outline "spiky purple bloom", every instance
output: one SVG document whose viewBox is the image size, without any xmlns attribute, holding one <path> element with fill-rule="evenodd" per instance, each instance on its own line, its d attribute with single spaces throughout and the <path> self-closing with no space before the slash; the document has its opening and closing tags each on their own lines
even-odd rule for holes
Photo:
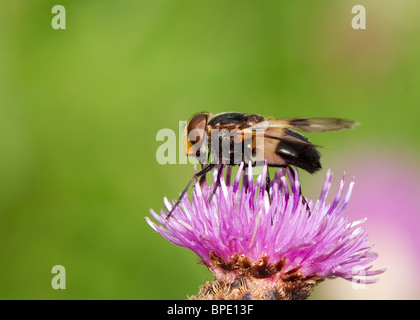
<svg viewBox="0 0 420 320">
<path fill-rule="evenodd" d="M 327 277 L 340 277 L 360 283 L 371 283 L 378 280 L 366 278 L 378 274 L 385 270 L 372 270 L 369 264 L 377 258 L 377 254 L 371 251 L 365 230 L 360 226 L 366 219 L 352 222 L 343 213 L 352 192 L 354 181 L 351 182 L 344 196 L 344 175 L 335 198 L 331 204 L 326 204 L 326 198 L 330 189 L 332 174 L 328 171 L 320 197 L 315 203 L 309 199 L 304 199 L 300 193 L 300 183 L 297 169 L 293 172 L 279 168 L 270 184 L 268 194 L 265 187 L 268 170 L 266 164 L 254 183 L 251 165 L 244 170 L 244 164 L 240 165 L 234 183 L 230 184 L 231 166 L 223 180 L 209 204 L 208 200 L 214 186 L 206 184 L 200 187 L 197 180 L 191 202 L 188 197 L 184 197 L 179 207 L 174 210 L 170 219 L 166 219 L 167 214 L 163 209 L 159 216 L 151 209 L 151 213 L 160 226 L 146 218 L 151 227 L 174 244 L 188 248 L 194 251 L 215 276 L 216 281 L 204 284 L 197 298 L 210 299 L 217 298 L 238 299 L 242 298 L 261 299 L 299 299 L 307 297 L 315 284 Z M 165 197 L 165 206 L 168 211 L 173 207 Z M 212 173 L 217 177 L 217 169 Z"/>
</svg>

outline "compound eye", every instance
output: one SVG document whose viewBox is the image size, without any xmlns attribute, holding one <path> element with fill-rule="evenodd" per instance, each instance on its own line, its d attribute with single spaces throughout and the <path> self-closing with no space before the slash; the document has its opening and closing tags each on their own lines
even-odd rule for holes
<svg viewBox="0 0 420 320">
<path fill-rule="evenodd" d="M 205 130 L 207 125 L 208 114 L 206 113 L 202 113 L 195 116 L 189 121 L 187 131 L 188 135 L 192 130 L 198 129 L 199 130 Z"/>
<path fill-rule="evenodd" d="M 187 126 L 187 138 L 188 142 L 187 149 L 187 154 L 191 155 L 196 153 L 200 148 L 203 142 L 206 132 L 207 122 L 209 114 L 207 113 L 200 113 L 192 118 L 189 122 Z"/>
</svg>

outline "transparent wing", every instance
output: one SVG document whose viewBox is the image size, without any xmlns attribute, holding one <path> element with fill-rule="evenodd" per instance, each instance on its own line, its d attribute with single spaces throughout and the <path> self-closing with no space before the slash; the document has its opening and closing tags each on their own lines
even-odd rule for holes
<svg viewBox="0 0 420 320">
<path fill-rule="evenodd" d="M 327 131 L 338 131 L 352 129 L 356 126 L 360 124 L 358 122 L 350 120 L 337 118 L 315 118 L 295 118 L 273 119 L 266 120 L 266 128 L 288 128 L 299 131 L 303 132 L 312 133 L 323 133 Z"/>
</svg>

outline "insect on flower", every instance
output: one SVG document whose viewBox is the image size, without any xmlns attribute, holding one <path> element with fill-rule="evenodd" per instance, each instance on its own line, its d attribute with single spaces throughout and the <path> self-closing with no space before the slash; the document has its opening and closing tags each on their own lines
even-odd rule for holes
<svg viewBox="0 0 420 320">
<path fill-rule="evenodd" d="M 318 199 L 308 199 L 307 205 L 303 205 L 300 190 L 300 181 L 297 169 L 281 168 L 277 170 L 269 186 L 269 193 L 265 189 L 265 180 L 268 173 L 268 165 L 263 165 L 261 174 L 253 181 L 253 166 L 241 163 L 235 177 L 231 172 L 232 166 L 221 166 L 227 173 L 221 175 L 220 187 L 216 191 L 212 200 L 208 203 L 208 198 L 214 188 L 213 184 L 205 182 L 201 187 L 196 179 L 192 199 L 185 197 L 178 208 L 173 211 L 173 219 L 166 219 L 166 210 L 171 211 L 172 202 L 164 198 L 165 208 L 157 212 L 150 210 L 155 222 L 146 216 L 147 223 L 157 232 L 172 243 L 189 249 L 196 253 L 202 262 L 214 275 L 214 281 L 208 281 L 202 286 L 198 295 L 193 299 L 254 299 L 275 300 L 307 298 L 315 286 L 324 279 L 339 277 L 353 282 L 366 284 L 375 282 L 379 279 L 371 277 L 383 273 L 386 269 L 373 269 L 372 262 L 378 257 L 368 240 L 367 231 L 361 226 L 366 219 L 353 221 L 344 212 L 350 200 L 354 184 L 354 179 L 349 183 L 346 192 L 346 183 L 344 174 L 332 203 L 326 199 L 331 188 L 332 172 L 328 171 Z M 218 166 L 212 171 L 214 178 L 218 175 Z M 272 194 L 271 202 L 268 194 Z"/>
<path fill-rule="evenodd" d="M 358 123 L 354 121 L 336 118 L 288 118 L 278 119 L 268 118 L 255 114 L 249 114 L 233 112 L 220 113 L 213 115 L 207 112 L 202 112 L 192 117 L 188 122 L 185 129 L 184 142 L 185 151 L 188 156 L 197 158 L 201 165 L 201 170 L 193 176 L 168 214 L 168 219 L 179 204 L 195 178 L 202 177 L 201 184 L 203 184 L 205 175 L 216 166 L 226 165 L 230 166 L 237 165 L 243 162 L 252 166 L 263 165 L 266 160 L 268 167 L 283 167 L 296 166 L 312 174 L 321 169 L 320 154 L 316 146 L 306 137 L 294 130 L 310 133 L 323 133 L 327 131 L 337 131 L 354 128 Z M 216 179 L 214 189 L 209 198 L 209 202 L 220 184 L 220 174 L 223 170 L 219 170 L 219 174 Z M 270 178 L 267 174 L 266 190 L 270 183 Z"/>
</svg>

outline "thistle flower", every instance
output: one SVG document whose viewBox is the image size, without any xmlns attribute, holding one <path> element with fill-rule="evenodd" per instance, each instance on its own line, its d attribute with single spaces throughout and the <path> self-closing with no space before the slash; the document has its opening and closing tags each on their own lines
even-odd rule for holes
<svg viewBox="0 0 420 320">
<path fill-rule="evenodd" d="M 227 167 L 226 182 L 222 176 L 221 184 L 209 203 L 208 199 L 215 187 L 206 183 L 201 187 L 197 180 L 191 201 L 185 196 L 170 218 L 166 219 L 166 212 L 162 209 L 160 215 L 151 210 L 152 215 L 160 226 L 145 217 L 152 228 L 172 243 L 193 250 L 215 276 L 215 280 L 206 282 L 201 288 L 197 296 L 189 297 L 193 299 L 306 299 L 316 284 L 326 278 L 339 277 L 360 283 L 371 283 L 379 280 L 367 278 L 383 272 L 385 270 L 372 270 L 369 264 L 377 258 L 377 254 L 371 251 L 365 231 L 360 226 L 366 219 L 352 222 L 342 214 L 350 198 L 354 183 L 352 180 L 344 197 L 344 174 L 336 196 L 331 204 L 326 204 L 326 198 L 330 189 L 332 175 L 329 170 L 319 199 L 315 201 L 303 198 L 300 192 L 300 182 L 297 170 L 278 169 L 266 192 L 267 164 L 254 182 L 252 165 L 244 169 L 243 162 L 239 168 L 233 183 L 231 183 L 231 167 Z M 171 210 L 172 204 L 165 197 L 164 202 L 167 212 Z M 212 173 L 217 178 L 217 168 Z"/>
</svg>

